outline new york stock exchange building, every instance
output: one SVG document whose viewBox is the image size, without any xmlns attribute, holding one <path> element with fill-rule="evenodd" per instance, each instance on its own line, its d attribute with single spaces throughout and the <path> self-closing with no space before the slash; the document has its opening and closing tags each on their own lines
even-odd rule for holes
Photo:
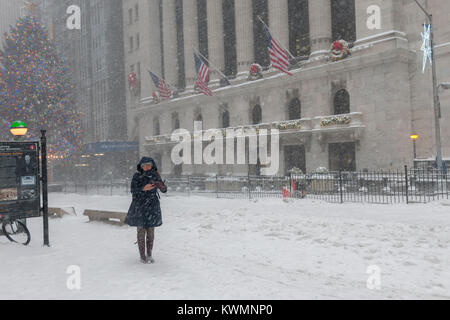
<svg viewBox="0 0 450 320">
<path fill-rule="evenodd" d="M 221 129 L 226 139 L 226 128 L 234 128 L 279 130 L 279 150 L 268 150 L 279 153 L 279 169 L 277 175 L 286 175 L 293 167 L 309 173 L 321 167 L 331 170 L 390 170 L 413 165 L 414 157 L 412 134 L 420 136 L 416 142 L 416 159 L 435 159 L 436 153 L 432 76 L 430 59 L 426 59 L 424 72 L 424 53 L 427 17 L 414 0 L 139 0 L 124 0 L 125 49 L 127 77 L 133 76 L 127 96 L 129 139 L 139 141 L 141 154 L 155 157 L 165 175 L 257 175 L 266 163 L 228 164 L 224 153 L 224 164 L 174 164 L 171 159 L 172 150 L 178 144 L 170 139 L 176 129 L 186 129 L 194 135 L 194 121 L 202 121 L 204 130 Z M 424 9 L 433 14 L 435 55 L 438 83 L 450 83 L 450 0 L 418 0 Z M 440 86 L 442 148 L 444 159 L 450 156 L 450 90 Z M 272 67 L 268 47 L 268 38 L 264 24 L 266 23 L 274 39 L 290 53 L 289 75 Z M 195 85 L 198 74 L 193 53 L 197 51 L 211 71 L 208 82 L 213 96 L 202 94 Z M 170 99 L 162 99 L 148 70 L 160 77 L 174 92 Z M 212 143 L 205 138 L 204 147 Z"/>
</svg>

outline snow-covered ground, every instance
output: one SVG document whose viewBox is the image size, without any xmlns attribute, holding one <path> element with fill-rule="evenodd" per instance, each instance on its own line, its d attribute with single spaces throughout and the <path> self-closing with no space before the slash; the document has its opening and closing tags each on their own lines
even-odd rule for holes
<svg viewBox="0 0 450 320">
<path fill-rule="evenodd" d="M 244 299 L 450 299 L 450 207 L 437 203 L 417 205 L 391 205 L 331 204 L 310 200 L 287 203 L 277 199 L 262 200 L 258 201 L 213 199 L 200 197 L 163 197 L 162 202 L 165 225 L 157 230 L 155 253 L 156 265 L 139 264 L 135 229 L 99 223 L 87 223 L 88 219 L 82 215 L 84 209 L 127 210 L 130 203 L 129 197 L 107 197 L 51 194 L 50 204 L 54 207 L 75 207 L 78 215 L 50 220 L 50 232 L 51 248 L 42 247 L 42 219 L 28 221 L 33 238 L 31 245 L 27 247 L 11 244 L 4 237 L 0 237 L 0 299 Z M 72 265 L 79 266 L 81 271 L 81 291 L 72 291 L 67 288 L 67 268 Z M 381 271 L 380 290 L 369 290 L 367 284 L 369 277 L 368 269 Z"/>
</svg>

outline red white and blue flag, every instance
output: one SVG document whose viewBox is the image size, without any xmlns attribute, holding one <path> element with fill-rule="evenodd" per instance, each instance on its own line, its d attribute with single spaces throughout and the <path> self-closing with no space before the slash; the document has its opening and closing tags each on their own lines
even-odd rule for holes
<svg viewBox="0 0 450 320">
<path fill-rule="evenodd" d="M 209 68 L 208 67 L 200 58 L 195 52 L 194 56 L 197 73 L 197 79 L 195 84 L 198 90 L 202 93 L 208 96 L 213 96 L 212 90 L 208 87 L 207 83 L 210 72 Z"/>
<path fill-rule="evenodd" d="M 273 67 L 291 76 L 293 75 L 288 70 L 289 64 L 289 56 L 286 51 L 282 48 L 272 36 L 268 28 L 265 24 L 264 27 L 266 33 L 268 50 L 269 50 L 270 59 Z"/>
<path fill-rule="evenodd" d="M 167 86 L 164 80 L 162 79 L 161 79 L 150 71 L 149 72 L 151 77 L 160 95 L 160 97 L 162 100 L 166 100 L 170 99 L 172 94 L 172 90 L 169 88 Z"/>
</svg>

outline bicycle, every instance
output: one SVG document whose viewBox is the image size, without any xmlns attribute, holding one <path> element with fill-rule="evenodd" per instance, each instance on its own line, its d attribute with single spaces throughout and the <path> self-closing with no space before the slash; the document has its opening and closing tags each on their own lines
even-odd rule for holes
<svg viewBox="0 0 450 320">
<path fill-rule="evenodd" d="M 21 221 L 0 215 L 0 220 L 2 227 L 3 234 L 7 237 L 9 241 L 27 246 L 31 241 L 31 235 L 26 225 Z"/>
</svg>

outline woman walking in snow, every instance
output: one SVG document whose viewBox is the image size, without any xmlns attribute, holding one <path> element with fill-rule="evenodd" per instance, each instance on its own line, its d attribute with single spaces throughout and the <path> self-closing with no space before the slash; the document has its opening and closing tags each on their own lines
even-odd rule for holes
<svg viewBox="0 0 450 320">
<path fill-rule="evenodd" d="M 133 196 L 133 201 L 130 207 L 125 223 L 133 227 L 138 227 L 137 232 L 138 244 L 141 262 L 146 264 L 155 262 L 152 256 L 155 234 L 155 228 L 162 226 L 162 215 L 160 205 L 158 189 L 163 193 L 167 193 L 167 188 L 159 173 L 155 162 L 152 158 L 144 157 L 137 166 L 137 172 L 133 177 L 131 185 L 131 192 Z"/>
</svg>

